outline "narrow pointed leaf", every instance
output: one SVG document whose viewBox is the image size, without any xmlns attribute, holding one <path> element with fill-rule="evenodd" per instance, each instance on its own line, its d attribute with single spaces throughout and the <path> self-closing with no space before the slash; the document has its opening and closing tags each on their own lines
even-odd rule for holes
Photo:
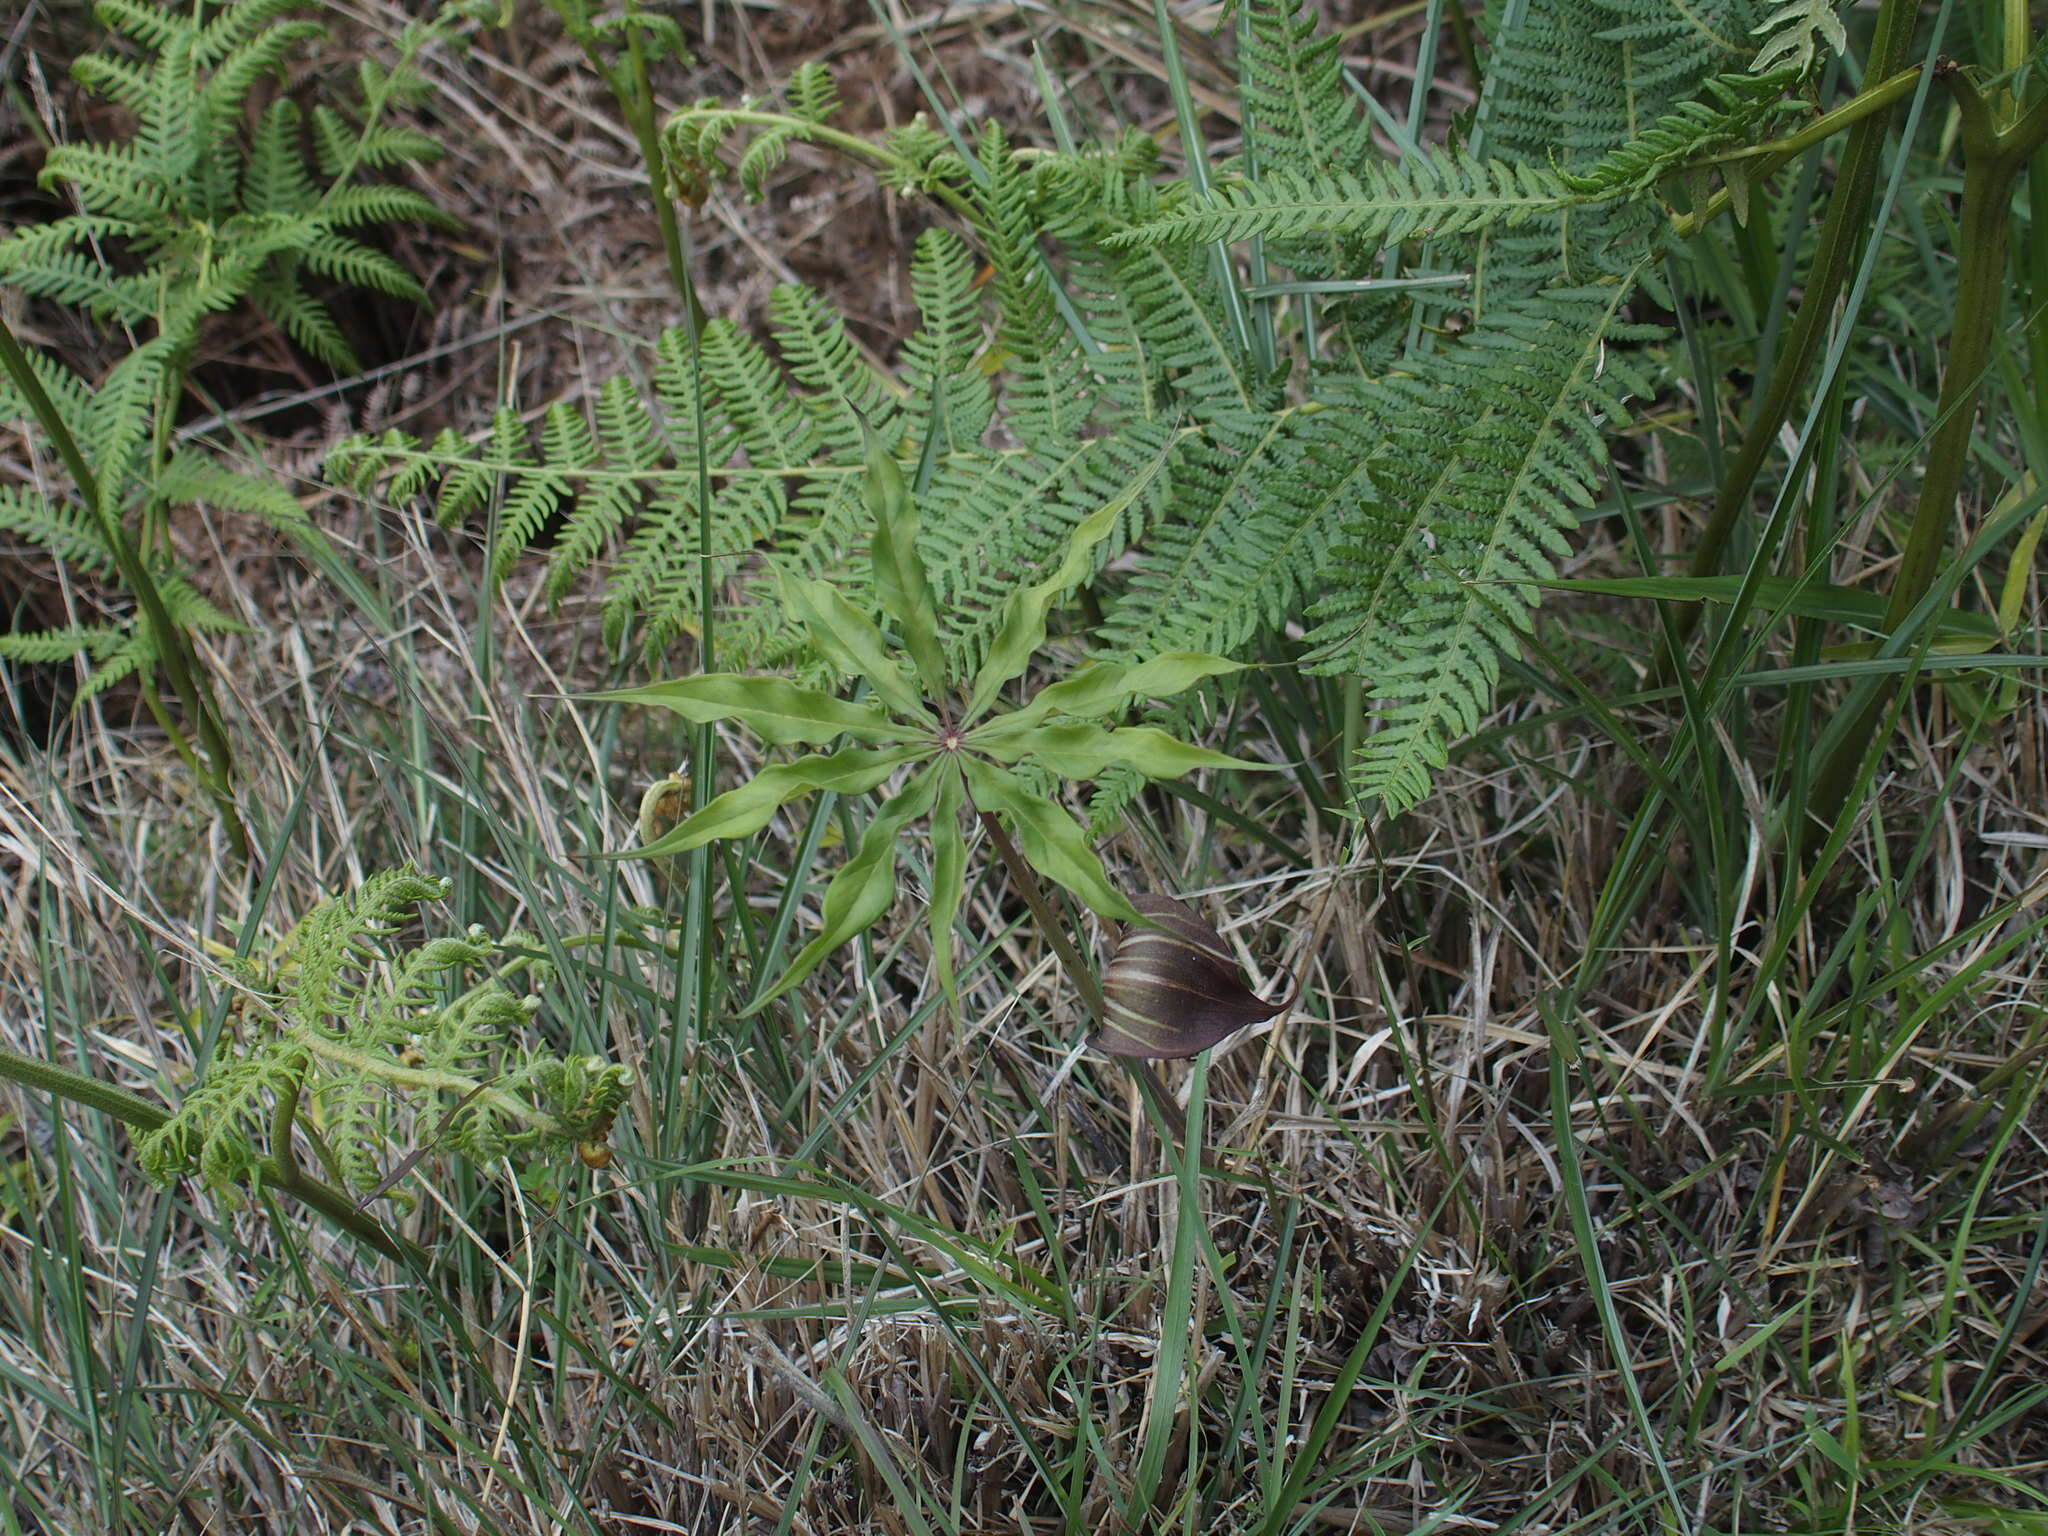
<svg viewBox="0 0 2048 1536">
<path fill-rule="evenodd" d="M 1055 715 L 1092 719 L 1116 712 L 1136 698 L 1160 699 L 1174 696 L 1206 678 L 1242 671 L 1243 664 L 1213 654 L 1170 651 L 1139 664 L 1098 663 L 1039 691 L 1024 708 L 988 723 L 987 730 L 1036 725 Z"/>
<path fill-rule="evenodd" d="M 932 872 L 929 902 L 929 923 L 934 962 L 942 992 L 956 1011 L 958 1005 L 957 984 L 952 961 L 953 925 L 962 899 L 967 848 L 959 817 L 964 803 L 964 783 L 956 764 L 940 764 L 939 787 L 932 822 Z"/>
<path fill-rule="evenodd" d="M 1127 899 L 1109 884 L 1099 860 L 1077 824 L 1061 805 L 1044 798 L 1015 775 L 987 761 L 964 755 L 960 759 L 965 772 L 969 796 L 978 809 L 996 814 L 1015 836 L 1021 854 L 1035 869 L 1066 889 L 1097 914 L 1109 920 L 1133 921 L 1137 914 Z"/>
<path fill-rule="evenodd" d="M 917 545 L 919 522 L 913 499 L 896 463 L 877 434 L 863 421 L 866 473 L 865 497 L 873 520 L 871 555 L 876 591 L 884 610 L 895 620 L 928 696 L 936 698 L 945 690 L 945 669 L 937 638 L 937 605 Z"/>
<path fill-rule="evenodd" d="M 882 784 L 896 768 L 934 750 L 923 745 L 879 749 L 851 748 L 832 755 L 813 755 L 763 769 L 745 783 L 718 796 L 649 845 L 603 856 L 609 858 L 644 858 L 684 853 L 715 840 L 745 837 L 765 826 L 780 806 L 813 792 L 859 793 Z"/>
<path fill-rule="evenodd" d="M 1111 767 L 1131 768 L 1153 779 L 1178 778 L 1199 768 L 1271 769 L 1270 764 L 1241 760 L 1181 741 L 1166 732 L 1150 727 L 1105 728 L 1094 724 L 1083 723 L 1018 730 L 991 731 L 976 738 L 975 747 L 1002 762 L 1013 763 L 1028 757 L 1068 779 L 1094 779 Z"/>
<path fill-rule="evenodd" d="M 658 706 L 671 710 L 698 724 L 729 720 L 745 725 L 764 740 L 773 743 L 827 744 L 843 734 L 870 741 L 908 741 L 915 733 L 895 723 L 876 705 L 841 700 L 830 694 L 793 684 L 779 677 L 732 674 L 704 674 L 640 687 L 582 696 L 592 701 Z"/>
<path fill-rule="evenodd" d="M 1704 577 L 1644 577 L 1589 579 L 1554 578 L 1540 583 L 1545 587 L 1623 597 L 1670 601 L 1733 603 L 1748 589 L 1757 604 L 1807 618 L 1836 623 L 1877 634 L 1887 633 L 1885 593 L 1770 575 L 1753 579 L 1731 575 Z M 1953 608 L 1935 615 L 1934 628 L 1938 638 L 1996 640 L 2000 630 L 1994 615 Z"/>
<path fill-rule="evenodd" d="M 1022 674 L 1046 637 L 1050 609 L 1093 571 L 1095 549 L 1112 535 L 1122 514 L 1142 495 L 1165 461 L 1164 449 L 1129 486 L 1076 526 L 1058 568 L 1044 581 L 1013 593 L 1007 601 L 1001 626 L 975 679 L 966 716 L 970 722 L 987 711 L 1005 684 Z"/>
<path fill-rule="evenodd" d="M 1219 934 L 1181 901 L 1147 892 L 1133 898 L 1133 904 L 1148 922 L 1126 926 L 1102 983 L 1107 1017 L 1090 1044 L 1107 1054 L 1172 1060 L 1196 1054 L 1239 1030 L 1274 1017 L 1288 1006 L 1262 1000 L 1245 985 L 1236 960 Z"/>
<path fill-rule="evenodd" d="M 913 683 L 895 659 L 879 629 L 829 584 L 824 581 L 792 579 L 784 584 L 784 599 L 791 613 L 804 625 L 820 654 L 840 672 L 867 678 L 877 698 L 896 713 L 926 720 L 932 718 Z"/>
<path fill-rule="evenodd" d="M 821 932 L 795 956 L 783 976 L 745 1011 L 753 1013 L 798 984 L 830 953 L 878 921 L 889 910 L 896 892 L 897 862 L 903 828 L 932 807 L 940 764 L 924 769 L 893 798 L 884 804 L 871 820 L 857 851 L 830 880 L 823 899 Z"/>
</svg>

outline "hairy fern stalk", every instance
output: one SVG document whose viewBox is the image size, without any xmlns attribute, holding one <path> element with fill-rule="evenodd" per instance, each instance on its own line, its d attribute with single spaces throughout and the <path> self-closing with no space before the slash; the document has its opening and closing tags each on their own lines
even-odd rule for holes
<svg viewBox="0 0 2048 1536">
<path fill-rule="evenodd" d="M 133 537 L 172 625 L 181 632 L 236 630 L 237 623 L 204 597 L 171 559 L 163 534 L 171 509 L 197 503 L 258 517 L 314 556 L 325 549 L 294 496 L 272 479 L 231 469 L 207 448 L 178 442 L 170 429 L 201 328 L 208 317 L 248 303 L 319 361 L 345 374 L 360 369 L 333 316 L 308 286 L 314 278 L 418 300 L 420 287 L 394 260 L 357 237 L 363 227 L 398 220 L 447 221 L 421 193 L 368 178 L 435 154 L 433 142 L 390 117 L 421 85 L 408 71 L 361 63 L 352 101 L 303 110 L 278 94 L 244 127 L 267 81 L 324 29 L 298 16 L 305 0 L 245 0 L 160 7 L 142 0 L 99 0 L 93 12 L 119 46 L 79 57 L 73 71 L 83 84 L 131 113 L 136 129 L 127 142 L 61 144 L 50 150 L 40 179 L 68 195 L 80 211 L 0 239 L 0 284 L 73 308 L 139 339 L 96 385 L 45 354 L 29 361 L 57 420 L 38 425 L 75 443 L 93 481 L 66 494 L 0 484 L 0 531 L 41 547 L 84 575 L 112 577 L 118 561 L 112 537 Z M 164 642 L 147 623 L 121 619 L 0 638 L 0 656 L 38 663 L 82 655 L 92 663 L 85 697 L 153 664 Z M 0 375 L 0 420 L 33 421 L 37 404 L 18 383 Z M 433 33 L 416 26 L 400 42 L 408 61 Z"/>
<path fill-rule="evenodd" d="M 860 424 L 870 422 L 916 481 L 923 551 L 951 627 L 947 649 L 962 677 L 973 674 L 1008 593 L 1041 577 L 1081 517 L 1123 497 L 1119 527 L 1097 552 L 1095 590 L 1106 616 L 1085 643 L 1105 661 L 1186 649 L 1240 656 L 1282 642 L 1383 702 L 1352 780 L 1358 798 L 1395 812 L 1415 803 L 1482 713 L 1601 474 L 1606 436 L 1656 383 L 1645 349 L 1675 202 L 1710 188 L 1717 161 L 1806 110 L 1794 90 L 1826 41 L 1832 14 L 1719 0 L 1681 9 L 1641 0 L 1538 0 L 1503 12 L 1479 109 L 1461 142 L 1389 157 L 1380 150 L 1336 48 L 1303 5 L 1270 0 L 1240 6 L 1235 27 L 1245 136 L 1206 192 L 1167 174 L 1147 137 L 1060 153 L 1021 148 L 992 124 L 963 153 L 922 119 L 872 143 L 833 128 L 834 92 L 822 68 L 800 70 L 783 105 L 701 103 L 674 115 L 665 137 L 671 186 L 694 202 L 727 176 L 755 196 L 793 142 L 823 145 L 936 205 L 943 221 L 919 239 L 910 281 L 922 321 L 889 375 L 869 366 L 821 297 L 796 285 L 773 294 L 763 341 L 725 319 L 709 323 L 697 368 L 681 330 L 658 340 L 654 399 L 612 379 L 590 409 L 551 406 L 535 438 L 508 409 L 480 439 L 356 439 L 334 455 L 337 475 L 402 499 L 429 494 L 446 524 L 487 516 L 499 574 L 552 525 L 547 592 L 556 599 L 601 566 L 607 635 L 657 654 L 698 626 L 701 561 L 714 562 L 721 664 L 779 664 L 803 644 L 774 593 L 785 576 L 827 577 L 866 606 Z M 713 505 L 698 507 L 700 448 Z"/>
</svg>

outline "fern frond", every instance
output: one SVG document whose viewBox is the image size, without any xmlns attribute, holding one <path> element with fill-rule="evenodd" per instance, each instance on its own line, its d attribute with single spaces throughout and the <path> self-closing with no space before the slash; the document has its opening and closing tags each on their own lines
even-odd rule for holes
<svg viewBox="0 0 2048 1536">
<path fill-rule="evenodd" d="M 111 368 L 95 393 L 79 436 L 99 480 L 102 499 L 111 507 L 118 506 L 150 435 L 162 394 L 185 337 L 160 334 L 131 351 Z"/>
<path fill-rule="evenodd" d="M 1249 0 L 1242 8 L 1243 26 L 1238 54 L 1248 156 L 1261 176 L 1276 169 L 1304 175 L 1358 167 L 1374 157 L 1369 129 L 1359 102 L 1345 82 L 1340 39 L 1335 33 L 1318 38 L 1318 12 L 1304 0 Z"/>
<path fill-rule="evenodd" d="M 550 603 L 558 602 L 598 554 L 605 550 L 640 506 L 645 479 L 662 457 L 663 445 L 653 418 L 625 378 L 613 378 L 602 388 L 596 406 L 600 459 L 608 473 L 585 481 L 578 489 L 575 504 L 556 540 L 543 589 Z"/>
<path fill-rule="evenodd" d="M 110 655 L 127 640 L 126 631 L 106 626 L 78 625 L 27 633 L 0 633 L 0 657 L 31 664 L 52 665 L 82 654 L 96 661 Z"/>
<path fill-rule="evenodd" d="M 105 546 L 96 523 L 87 509 L 76 502 L 57 501 L 20 487 L 0 486 L 0 530 L 28 541 L 75 568 L 96 573 L 112 569 L 113 555 Z"/>
<path fill-rule="evenodd" d="M 1707 80 L 1742 70 L 1747 31 L 1757 11 L 1757 0 L 1702 0 L 1698 4 L 1670 5 L 1657 0 L 1587 0 L 1602 23 L 1598 42 L 1619 48 L 1633 132 L 1640 132 L 1646 123 L 1669 112 L 1679 100 L 1693 95 Z"/>
<path fill-rule="evenodd" d="M 302 215 L 319 201 L 319 194 L 301 154 L 299 140 L 303 119 L 296 104 L 288 98 L 279 98 L 266 110 L 253 135 L 242 188 L 245 206 L 256 212 Z"/>
<path fill-rule="evenodd" d="M 73 698 L 74 711 L 129 677 L 146 671 L 157 660 L 157 651 L 150 637 L 139 629 L 120 634 L 119 642 L 98 655 L 90 644 L 85 650 L 95 661 Z"/>
<path fill-rule="evenodd" d="M 87 90 L 117 103 L 133 112 L 139 112 L 152 93 L 154 84 L 149 71 L 129 61 L 101 53 L 87 53 L 74 60 L 71 70 L 74 79 Z"/>
<path fill-rule="evenodd" d="M 212 125 L 206 120 L 209 106 L 201 91 L 194 49 L 196 28 L 179 28 L 166 42 L 152 70 L 153 88 L 139 115 L 134 143 L 138 161 L 168 195 L 172 211 L 188 218 L 204 219 L 214 211 L 191 193 L 200 180 L 194 175 Z"/>
<path fill-rule="evenodd" d="M 942 448 L 966 453 L 979 445 L 994 412 L 994 392 L 985 370 L 974 365 L 985 344 L 981 303 L 974 282 L 974 261 L 963 242 L 951 232 L 934 226 L 919 237 L 911 266 L 910 287 L 921 318 L 920 326 L 905 342 L 900 367 L 914 398 L 925 403 L 925 416 L 941 405 Z"/>
<path fill-rule="evenodd" d="M 373 874 L 351 898 L 323 902 L 281 942 L 269 970 L 248 966 L 259 1007 L 247 1010 L 241 1036 L 224 1038 L 195 1086 L 164 1125 L 138 1139 L 144 1171 L 161 1183 L 195 1171 L 224 1199 L 241 1199 L 245 1182 L 260 1172 L 259 1142 L 275 1132 L 274 1108 L 288 1096 L 319 1131 L 345 1185 L 363 1191 L 379 1185 L 390 1142 L 405 1131 L 401 1105 L 410 1096 L 422 1105 L 412 1134 L 432 1126 L 422 1147 L 522 1155 L 602 1138 L 631 1085 L 631 1073 L 592 1057 L 561 1058 L 517 1040 L 539 1005 L 490 977 L 443 1002 L 446 989 L 502 952 L 479 927 L 460 937 L 435 937 L 400 958 L 390 942 L 423 903 L 444 898 L 448 885 L 403 869 Z"/>
<path fill-rule="evenodd" d="M 486 502 L 496 483 L 498 467 L 473 451 L 452 429 L 442 428 L 428 452 L 443 475 L 434 510 L 434 518 L 439 527 L 454 529 Z"/>
<path fill-rule="evenodd" d="M 197 590 L 182 572 L 166 568 L 154 573 L 154 581 L 168 617 L 178 630 L 222 634 L 249 634 L 250 626 L 226 613 Z"/>
<path fill-rule="evenodd" d="M 361 168 L 381 170 L 398 166 L 430 163 L 440 158 L 444 147 L 430 136 L 415 129 L 396 124 L 376 124 L 361 130 L 354 151 L 356 165 Z M 435 208 L 433 222 L 448 224 L 460 223 Z"/>
<path fill-rule="evenodd" d="M 1088 415 L 1085 376 L 1077 341 L 1059 315 L 1052 296 L 1053 277 L 1038 246 L 1040 223 L 1033 207 L 1031 184 L 998 126 L 986 127 L 977 150 L 982 176 L 972 191 L 978 214 L 978 231 L 986 244 L 998 307 L 998 344 L 1005 350 L 1009 379 L 1003 394 L 1004 410 L 1015 431 L 1028 440 L 1057 444 L 1071 441 Z"/>
<path fill-rule="evenodd" d="M 312 524 L 299 502 L 285 487 L 267 476 L 236 473 L 202 450 L 185 448 L 172 456 L 157 480 L 156 494 L 165 504 L 203 503 L 221 510 L 251 514 L 304 548 L 324 547 L 324 538 Z"/>
<path fill-rule="evenodd" d="M 1812 71 L 1826 54 L 1846 55 L 1849 41 L 1834 0 L 1784 0 L 1750 30 L 1752 36 L 1764 39 L 1750 64 L 1751 71 L 1761 74 L 1788 67 L 1802 76 Z"/>
<path fill-rule="evenodd" d="M 702 336 L 702 365 L 706 382 L 713 390 L 720 415 L 733 427 L 751 462 L 758 466 L 798 466 L 810 463 L 822 451 L 822 439 L 806 411 L 791 396 L 778 369 L 763 347 L 725 321 L 712 321 Z"/>
<path fill-rule="evenodd" d="M 1163 505 L 1177 432 L 1173 423 L 1140 421 L 1115 434 L 1012 454 L 958 457 L 944 464 L 919 504 L 923 520 L 921 545 L 945 614 L 947 638 L 962 673 L 971 675 L 993 635 L 1010 591 L 1048 576 L 1066 548 L 1074 528 L 1096 509 L 1120 500 L 1128 502 L 1112 534 L 1093 552 L 1091 574 L 1114 560 L 1142 536 Z"/>
<path fill-rule="evenodd" d="M 638 625 L 643 652 L 652 658 L 681 635 L 700 632 L 700 512 L 692 489 L 667 484 L 651 500 L 615 568 L 601 613 L 607 642 L 617 644 Z M 747 479 L 724 488 L 715 499 L 709 533 L 713 557 L 754 548 L 782 526 L 786 505 L 779 487 L 763 479 Z M 777 642 L 786 645 L 786 622 L 769 601 L 743 606 L 733 617 L 741 627 L 722 630 L 721 652 L 751 661 L 776 653 Z"/>
<path fill-rule="evenodd" d="M 1048 220 L 1049 230 L 1068 244 L 1069 289 L 1095 347 L 1090 361 L 1121 408 L 1149 418 L 1267 408 L 1278 394 L 1259 373 L 1211 273 L 1208 251 L 1191 245 L 1117 245 L 1114 238 L 1150 224 L 1163 204 L 1149 177 L 1149 158 L 1110 155 L 1065 158 L 1041 171 L 1046 201 L 1061 212 Z"/>
<path fill-rule="evenodd" d="M 216 8 L 195 38 L 194 53 L 199 63 L 210 68 L 219 68 L 239 50 L 281 28 L 282 18 L 304 8 L 302 0 L 233 0 Z M 306 23 L 283 23 L 300 27 Z"/>
<path fill-rule="evenodd" d="M 157 297 L 157 287 L 144 276 L 114 276 L 99 261 L 80 251 L 58 251 L 42 256 L 39 260 L 8 264 L 3 280 L 25 292 L 84 310 L 98 319 L 133 324 L 151 319 Z"/>
<path fill-rule="evenodd" d="M 1583 201 L 1554 173 L 1526 165 L 1474 159 L 1458 151 L 1440 151 L 1421 159 L 1367 167 L 1358 175 L 1346 171 L 1302 173 L 1276 169 L 1255 182 L 1233 181 L 1218 184 L 1207 199 L 1188 198 L 1145 224 L 1109 237 L 1108 244 L 1119 247 L 1169 242 L 1237 241 L 1251 238 L 1292 239 L 1319 232 L 1347 235 L 1383 248 L 1412 238 L 1464 234 L 1501 226 L 1516 227 Z"/>
<path fill-rule="evenodd" d="M 173 10 L 142 0 L 96 0 L 93 9 L 94 18 L 111 31 L 137 42 L 153 52 L 161 51 L 179 30 L 190 27 L 190 21 Z"/>
<path fill-rule="evenodd" d="M 1311 592 L 1341 530 L 1369 498 L 1378 434 L 1373 416 L 1351 401 L 1325 409 L 1219 419 L 1209 424 L 1174 461 L 1172 495 L 1180 514 L 1160 524 L 1140 549 L 1137 571 L 1103 626 L 1102 650 L 1120 658 L 1138 659 L 1173 649 L 1235 654 L 1255 637 L 1276 628 Z"/>
<path fill-rule="evenodd" d="M 769 302 L 772 336 L 784 367 L 802 385 L 815 393 L 810 403 L 820 436 L 837 457 L 852 457 L 862 441 L 861 426 L 863 419 L 890 441 L 896 435 L 891 422 L 897 402 L 891 387 L 858 350 L 845 328 L 843 317 L 817 294 L 799 285 L 783 284 L 771 291 Z"/>
<path fill-rule="evenodd" d="M 83 443 L 90 438 L 95 414 L 95 393 L 90 385 L 55 357 L 38 349 L 26 352 L 30 368 L 68 430 Z M 0 422 L 25 422 L 35 420 L 35 413 L 8 378 L 0 375 Z"/>
<path fill-rule="evenodd" d="M 213 108 L 225 111 L 235 109 L 264 77 L 280 72 L 286 59 L 302 44 L 324 41 L 327 33 L 320 24 L 307 20 L 262 22 L 255 31 L 221 54 L 206 46 L 198 50 L 198 61 L 214 70 L 206 86 Z M 218 20 L 247 20 L 234 13 L 261 11 L 245 3 L 228 7 L 220 13 Z"/>
<path fill-rule="evenodd" d="M 1581 170 L 1560 172 L 1562 181 L 1577 194 L 1601 197 L 1646 191 L 1676 171 L 1729 149 L 1753 143 L 1778 127 L 1787 117 L 1810 110 L 1805 103 L 1784 94 L 1794 75 L 1783 69 L 1767 76 L 1737 76 L 1706 82 L 1700 99 L 1683 103 L 1636 138 Z"/>
<path fill-rule="evenodd" d="M 38 181 L 45 186 L 68 182 L 86 209 L 152 229 L 151 240 L 160 243 L 162 225 L 178 212 L 174 187 L 166 185 L 134 145 L 79 144 L 54 146 L 47 155 Z"/>
<path fill-rule="evenodd" d="M 253 306 L 302 348 L 343 375 L 360 372 L 360 364 L 330 312 L 301 289 L 289 265 L 280 263 L 251 282 L 246 295 Z"/>
<path fill-rule="evenodd" d="M 559 402 L 549 408 L 543 424 L 541 462 L 536 466 L 527 448 L 525 430 L 511 410 L 500 408 L 493 426 L 492 456 L 507 473 L 507 486 L 494 531 L 491 559 L 492 578 L 502 581 L 524 551 L 572 492 L 568 471 L 586 470 L 596 463 L 597 449 L 591 430 L 579 413 Z"/>
<path fill-rule="evenodd" d="M 416 279 L 388 255 L 315 224 L 299 249 L 300 258 L 314 271 L 339 280 L 422 303 L 426 296 Z"/>
<path fill-rule="evenodd" d="M 829 68 L 821 62 L 809 61 L 798 66 L 788 81 L 787 93 L 792 111 L 798 116 L 814 124 L 823 124 L 838 110 L 839 101 L 835 82 Z"/>
<path fill-rule="evenodd" d="M 1386 439 L 1379 498 L 1361 507 L 1332 558 L 1328 595 L 1311 610 L 1322 622 L 1310 638 L 1317 671 L 1357 673 L 1387 704 L 1358 761 L 1363 790 L 1396 812 L 1421 799 L 1455 736 L 1473 730 L 1489 703 L 1503 654 L 1516 653 L 1541 582 L 1550 577 L 1580 508 L 1591 505 L 1605 425 L 1624 414 L 1628 397 L 1648 391 L 1643 368 L 1622 345 L 1647 339 L 1644 329 L 1620 321 L 1626 285 L 1549 292 L 1490 311 L 1485 324 L 1405 380 L 1389 381 L 1376 403 Z"/>
<path fill-rule="evenodd" d="M 422 875 L 408 867 L 374 873 L 349 897 L 326 901 L 302 918 L 291 936 L 291 949 L 297 961 L 285 1005 L 302 1025 L 337 1034 L 340 1020 L 355 1013 L 365 980 L 362 974 L 376 960 L 379 945 L 404 926 L 424 903 L 444 899 L 450 888 L 448 882 Z"/>
</svg>

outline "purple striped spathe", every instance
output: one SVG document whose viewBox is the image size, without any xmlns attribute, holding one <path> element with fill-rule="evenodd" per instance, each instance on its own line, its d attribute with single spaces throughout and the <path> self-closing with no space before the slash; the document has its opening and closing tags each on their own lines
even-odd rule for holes
<svg viewBox="0 0 2048 1536">
<path fill-rule="evenodd" d="M 1149 922 L 1125 927 L 1104 978 L 1105 1020 L 1091 1044 L 1107 1054 L 1162 1059 L 1191 1057 L 1241 1029 L 1274 1017 L 1287 1006 L 1262 1000 L 1245 985 L 1235 960 L 1219 934 L 1181 901 L 1148 892 L 1132 897 L 1132 904 Z"/>
</svg>

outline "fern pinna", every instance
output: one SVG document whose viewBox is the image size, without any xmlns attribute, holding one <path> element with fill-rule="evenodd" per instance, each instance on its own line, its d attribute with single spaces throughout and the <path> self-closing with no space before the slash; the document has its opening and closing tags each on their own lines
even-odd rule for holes
<svg viewBox="0 0 2048 1536">
<path fill-rule="evenodd" d="M 444 522 L 490 513 L 493 568 L 504 572 L 544 524 L 555 523 L 550 595 L 605 561 L 607 633 L 656 653 L 699 624 L 700 555 L 715 561 L 720 665 L 783 662 L 803 646 L 775 593 L 785 576 L 827 577 L 864 603 L 860 427 L 865 418 L 916 481 L 924 553 L 950 624 L 951 667 L 970 676 L 1007 594 L 1038 577 L 1082 516 L 1119 499 L 1119 527 L 1097 552 L 1094 593 L 1105 615 L 1084 644 L 1106 660 L 1191 649 L 1243 656 L 1292 632 L 1315 667 L 1358 677 L 1385 706 L 1359 766 L 1359 794 L 1394 811 L 1413 804 L 1481 713 L 1598 472 L 1604 433 L 1654 381 L 1639 347 L 1654 334 L 1630 308 L 1669 242 L 1665 187 L 1707 185 L 1722 157 L 1799 112 L 1796 69 L 1749 74 L 1761 12 L 1747 0 L 1712 0 L 1681 15 L 1647 0 L 1517 0 L 1494 17 L 1494 69 L 1464 142 L 1384 156 L 1336 49 L 1304 4 L 1267 0 L 1237 9 L 1242 151 L 1204 186 L 1166 175 L 1148 137 L 1057 152 L 1019 147 L 992 125 L 965 147 L 920 120 L 875 142 L 833 128 L 830 83 L 807 67 L 784 105 L 698 103 L 667 126 L 670 184 L 694 202 L 728 176 L 753 196 L 793 142 L 840 151 L 937 206 L 942 222 L 919 238 L 910 281 L 922 321 L 889 377 L 869 367 L 830 308 L 807 289 L 777 290 L 760 341 L 723 319 L 705 328 L 698 367 L 680 331 L 660 338 L 653 400 L 611 381 L 583 408 L 550 407 L 535 440 L 509 411 L 481 438 L 353 440 L 335 454 L 339 474 L 401 498 L 431 493 Z M 697 503 L 700 445 L 713 499 L 707 523 Z"/>
</svg>

